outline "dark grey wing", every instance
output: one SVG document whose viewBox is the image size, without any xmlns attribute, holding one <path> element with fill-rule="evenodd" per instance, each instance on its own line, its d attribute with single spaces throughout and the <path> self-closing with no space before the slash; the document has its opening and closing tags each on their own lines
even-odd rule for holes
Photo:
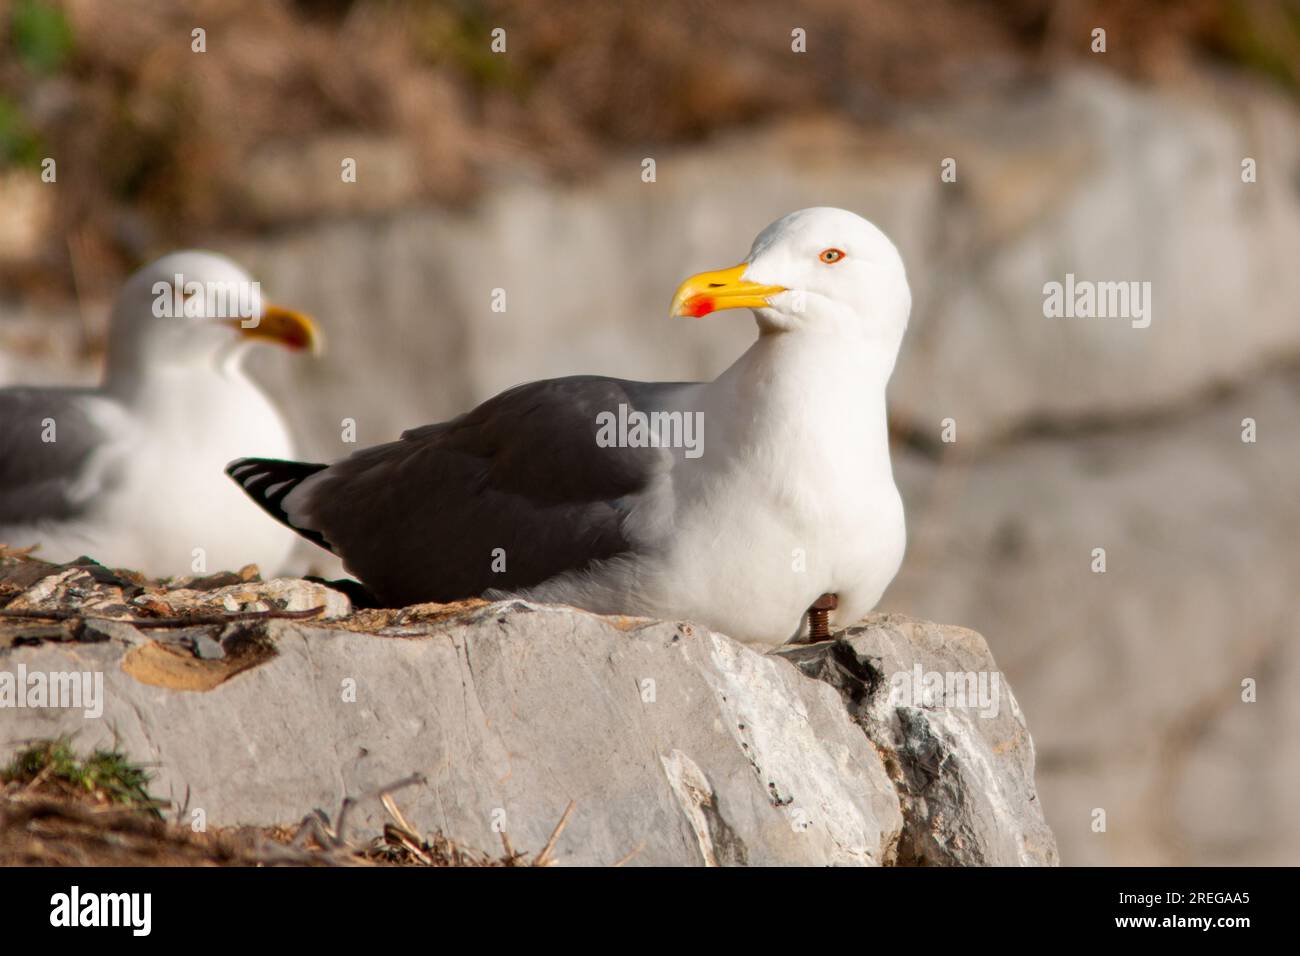
<svg viewBox="0 0 1300 956">
<path fill-rule="evenodd" d="M 96 498 L 119 480 L 120 457 L 105 453 L 118 436 L 105 433 L 106 424 L 123 415 L 111 401 L 86 390 L 74 389 L 13 388 L 0 390 L 0 527 L 72 519 L 82 514 L 92 506 Z"/>
<path fill-rule="evenodd" d="M 678 386 L 583 376 L 537 382 L 512 388 L 452 421 L 406 431 L 399 441 L 361 451 L 310 478 L 300 503 L 291 499 L 287 506 L 294 526 L 315 529 L 344 560 L 345 566 L 385 601 L 397 604 L 461 599 L 491 589 L 517 590 L 628 549 L 622 525 L 633 497 L 672 464 L 670 454 L 662 448 L 601 447 L 597 442 L 599 413 L 657 406 L 664 393 Z"/>
</svg>

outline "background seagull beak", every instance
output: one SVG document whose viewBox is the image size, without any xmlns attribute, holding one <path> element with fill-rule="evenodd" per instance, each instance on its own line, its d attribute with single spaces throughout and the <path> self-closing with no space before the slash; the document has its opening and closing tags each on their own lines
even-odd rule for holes
<svg viewBox="0 0 1300 956">
<path fill-rule="evenodd" d="M 235 318 L 223 320 L 238 329 L 242 335 L 249 338 L 273 341 L 293 350 L 310 349 L 313 355 L 320 355 L 322 347 L 322 337 L 315 323 L 304 314 L 274 305 L 267 304 L 256 324 L 245 325 L 245 320 Z"/>
<path fill-rule="evenodd" d="M 786 290 L 781 286 L 760 284 L 743 280 L 742 276 L 749 266 L 747 262 L 729 269 L 700 273 L 691 277 L 681 284 L 673 298 L 670 310 L 670 317 L 685 316 L 700 317 L 715 311 L 738 308 L 760 308 L 768 305 L 768 297 Z"/>
</svg>

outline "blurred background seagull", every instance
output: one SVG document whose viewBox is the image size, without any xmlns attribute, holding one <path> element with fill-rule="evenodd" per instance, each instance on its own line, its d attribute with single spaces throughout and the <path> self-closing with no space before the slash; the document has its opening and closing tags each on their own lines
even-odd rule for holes
<svg viewBox="0 0 1300 956">
<path fill-rule="evenodd" d="M 670 314 L 695 317 L 738 307 L 754 310 L 759 339 L 715 381 L 706 383 L 637 382 L 591 376 L 546 380 L 510 389 L 453 421 L 407 430 L 398 441 L 360 451 L 332 465 L 248 459 L 233 462 L 227 472 L 270 514 L 332 552 L 386 604 L 514 595 L 612 613 L 694 620 L 749 643 L 778 644 L 802 632 L 811 605 L 830 606 L 829 624 L 853 623 L 874 606 L 900 565 L 905 543 L 903 510 L 890 465 L 884 394 L 908 320 L 911 298 L 902 260 L 891 241 L 870 222 L 838 208 L 811 208 L 787 215 L 763 230 L 740 266 L 690 277 L 677 291 Z M 648 422 L 648 427 L 620 428 L 613 443 L 606 427 L 611 420 Z M 695 426 L 692 442 L 673 441 L 685 435 L 688 421 Z"/>
<path fill-rule="evenodd" d="M 276 408 L 241 368 L 249 346 L 270 341 L 293 349 L 316 348 L 319 339 L 309 318 L 262 302 L 251 275 L 222 255 L 187 250 L 165 256 L 131 275 L 116 299 L 110 321 L 106 375 L 100 388 L 0 388 L 0 542 L 12 547 L 39 545 L 36 556 L 60 563 L 86 554 L 105 564 L 161 577 L 232 568 L 255 561 L 264 573 L 274 573 L 287 559 L 295 537 L 270 523 L 246 517 L 246 504 L 221 473 L 232 456 L 256 446 L 262 454 L 284 457 L 293 453 L 289 433 Z"/>
</svg>

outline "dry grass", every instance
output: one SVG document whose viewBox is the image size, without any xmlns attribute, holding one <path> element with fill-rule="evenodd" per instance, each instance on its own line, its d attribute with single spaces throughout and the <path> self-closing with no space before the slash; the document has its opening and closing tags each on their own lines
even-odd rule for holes
<svg viewBox="0 0 1300 956">
<path fill-rule="evenodd" d="M 97 751 L 87 758 L 77 758 L 68 739 L 33 743 L 0 773 L 0 866 L 393 866 L 452 867 L 550 866 L 555 845 L 574 808 L 570 803 L 544 848 L 534 855 L 516 851 L 504 833 L 502 853 L 496 855 L 465 848 L 437 832 L 423 835 L 404 817 L 393 795 L 397 790 L 424 782 L 416 776 L 384 788 L 377 794 L 390 818 L 382 837 L 362 844 L 349 838 L 346 822 L 355 801 L 345 800 L 335 823 L 319 809 L 295 826 L 224 828 L 203 832 L 163 819 L 160 810 L 167 805 L 147 794 L 148 773 L 115 751 Z M 184 806 L 175 815 L 184 819 Z"/>
</svg>

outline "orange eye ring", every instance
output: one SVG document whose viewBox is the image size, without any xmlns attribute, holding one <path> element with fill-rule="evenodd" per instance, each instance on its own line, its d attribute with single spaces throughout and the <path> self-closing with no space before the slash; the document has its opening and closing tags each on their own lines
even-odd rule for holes
<svg viewBox="0 0 1300 956">
<path fill-rule="evenodd" d="M 833 247 L 823 250 L 819 255 L 820 261 L 826 264 L 834 264 L 844 259 L 846 254 L 841 250 Z"/>
</svg>

